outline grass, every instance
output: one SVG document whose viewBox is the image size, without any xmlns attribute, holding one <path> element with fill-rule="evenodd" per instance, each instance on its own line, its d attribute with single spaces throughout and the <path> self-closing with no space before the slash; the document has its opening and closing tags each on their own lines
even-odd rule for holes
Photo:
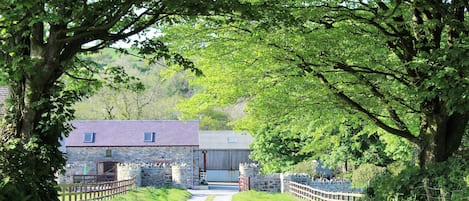
<svg viewBox="0 0 469 201">
<path fill-rule="evenodd" d="M 191 195 L 188 191 L 181 189 L 168 187 L 158 188 L 148 187 L 143 188 L 138 188 L 134 190 L 128 192 L 124 195 L 113 198 L 111 201 L 185 201 L 189 199 Z"/>
<path fill-rule="evenodd" d="M 210 195 L 204 200 L 207 201 L 213 201 L 215 197 L 215 195 Z"/>
<path fill-rule="evenodd" d="M 253 191 L 245 191 L 233 195 L 232 200 L 233 201 L 265 201 L 269 200 L 282 201 L 291 201 L 296 199 L 292 196 L 293 195 L 278 193 L 273 193 L 275 194 L 265 192 Z"/>
</svg>

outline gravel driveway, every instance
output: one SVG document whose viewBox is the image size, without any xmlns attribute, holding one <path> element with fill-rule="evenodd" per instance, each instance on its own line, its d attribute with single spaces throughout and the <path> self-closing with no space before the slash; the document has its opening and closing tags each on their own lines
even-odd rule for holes
<svg viewBox="0 0 469 201">
<path fill-rule="evenodd" d="M 213 201 L 231 201 L 231 199 L 232 195 L 239 192 L 239 188 L 237 183 L 209 183 L 209 190 L 187 190 L 192 194 L 192 198 L 187 201 L 205 201 L 206 198 L 210 195 L 214 195 L 215 197 Z"/>
</svg>

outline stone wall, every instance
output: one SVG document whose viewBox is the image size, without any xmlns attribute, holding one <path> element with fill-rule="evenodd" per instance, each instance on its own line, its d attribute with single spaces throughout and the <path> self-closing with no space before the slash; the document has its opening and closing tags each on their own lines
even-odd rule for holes
<svg viewBox="0 0 469 201">
<path fill-rule="evenodd" d="M 135 177 L 136 179 L 136 185 L 140 187 L 141 185 L 142 187 L 142 166 L 137 164 L 117 164 L 117 180 L 124 180 L 129 179 Z"/>
<path fill-rule="evenodd" d="M 192 167 L 186 164 L 173 164 L 171 171 L 172 173 L 172 184 L 179 187 L 186 188 L 192 188 L 194 184 L 194 180 L 195 180 L 192 173 Z M 198 183 L 198 177 L 196 180 L 197 180 Z"/>
<path fill-rule="evenodd" d="M 194 147 L 177 146 L 179 147 L 67 147 L 67 163 L 70 164 L 82 163 L 84 160 L 93 164 L 99 161 L 117 161 L 123 163 L 188 163 L 192 162 L 193 151 Z M 111 151 L 111 156 L 107 157 L 106 154 L 107 149 Z M 96 169 L 89 169 L 90 172 L 96 171 Z"/>
<path fill-rule="evenodd" d="M 240 176 L 252 177 L 258 175 L 260 175 L 260 168 L 258 164 L 254 163 L 240 163 L 239 166 L 239 170 Z"/>
<path fill-rule="evenodd" d="M 250 177 L 250 189 L 254 190 L 270 192 L 289 192 L 289 182 L 292 181 L 298 183 L 305 184 L 317 189 L 332 192 L 359 193 L 363 190 L 360 189 L 354 189 L 350 187 L 350 182 L 346 181 L 330 180 L 311 180 L 308 174 L 288 173 L 266 174 L 260 174 L 260 169 L 259 165 L 255 164 L 240 164 L 239 168 L 240 176 Z"/>
<path fill-rule="evenodd" d="M 258 164 L 251 164 L 241 163 L 239 167 L 240 176 L 250 177 L 250 189 L 261 191 L 272 192 L 288 192 L 288 187 L 289 181 L 292 181 L 300 183 L 306 183 L 309 179 L 308 174 L 279 174 L 281 173 L 273 174 L 260 174 L 260 168 Z"/>
<path fill-rule="evenodd" d="M 159 164 L 152 163 L 142 164 L 134 164 L 131 163 L 127 164 L 118 164 L 117 169 L 118 180 L 123 180 L 131 178 L 136 177 L 137 182 L 137 186 L 141 187 L 150 186 L 156 187 L 169 186 L 177 186 L 183 188 L 193 188 L 194 184 L 194 180 L 191 173 L 192 170 L 190 165 L 184 164 L 169 164 L 165 163 Z"/>
<path fill-rule="evenodd" d="M 290 181 L 303 184 L 308 184 L 308 183 L 310 180 L 310 178 L 308 174 L 287 173 L 286 173 L 282 173 L 280 176 L 281 187 L 280 192 L 285 193 L 289 192 L 289 185 Z"/>
<path fill-rule="evenodd" d="M 343 180 L 309 180 L 308 185 L 314 188 L 319 189 L 325 191 L 334 192 L 353 193 L 360 193 L 364 190 L 363 189 L 353 188 L 352 189 L 351 184 L 349 181 Z"/>
<path fill-rule="evenodd" d="M 173 185 L 172 180 L 172 173 L 170 168 L 166 166 L 156 167 L 158 166 L 154 167 L 146 167 L 142 168 L 142 176 L 141 174 L 142 180 L 142 186 L 152 186 L 157 187 L 168 186 Z"/>
<path fill-rule="evenodd" d="M 253 177 L 252 176 L 250 180 L 251 184 L 251 189 L 254 189 L 259 191 L 272 192 L 270 193 L 280 192 L 281 186 L 280 174 L 270 174 L 266 175 L 260 175 Z"/>
<path fill-rule="evenodd" d="M 137 182 L 137 186 L 141 187 L 150 186 L 159 187 L 172 185 L 172 178 L 171 165 L 163 163 L 161 164 L 156 163 L 140 164 L 131 164 L 129 163 L 125 164 L 117 164 L 117 180 L 123 180 L 135 177 Z"/>
</svg>

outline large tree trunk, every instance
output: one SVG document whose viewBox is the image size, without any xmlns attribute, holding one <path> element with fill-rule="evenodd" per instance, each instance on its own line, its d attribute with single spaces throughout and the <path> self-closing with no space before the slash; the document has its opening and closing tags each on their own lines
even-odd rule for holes
<svg viewBox="0 0 469 201">
<path fill-rule="evenodd" d="M 460 146 L 461 142 L 463 136 L 469 119 L 469 115 L 465 114 L 465 115 L 458 113 L 448 114 L 443 103 L 436 99 L 424 102 L 421 106 L 422 112 L 420 128 L 420 137 L 421 142 L 419 145 L 420 149 L 419 160 L 419 165 L 424 168 L 428 163 L 441 162 L 447 160 L 453 153 L 457 151 Z"/>
<path fill-rule="evenodd" d="M 31 39 L 19 36 L 16 41 L 10 41 L 15 44 L 22 41 L 30 46 L 23 46 L 22 51 L 17 52 L 18 56 L 25 59 L 18 63 L 9 63 L 15 71 L 11 72 L 17 76 L 10 79 L 9 91 L 9 108 L 5 114 L 0 135 L 3 145 L 0 160 L 1 167 L 0 176 L 8 179 L 6 192 L 0 193 L 0 200 L 2 195 L 15 200 L 58 200 L 55 176 L 63 167 L 65 160 L 58 148 L 60 137 L 67 126 L 67 121 L 72 115 L 63 114 L 67 109 L 64 104 L 64 100 L 60 98 L 63 94 L 63 87 L 58 80 L 62 73 L 58 55 L 61 46 L 50 40 L 47 51 L 44 50 L 43 45 L 35 42 L 34 37 L 38 36 L 42 40 L 43 29 L 40 25 L 31 33 Z"/>
<path fill-rule="evenodd" d="M 55 180 L 55 176 L 64 164 L 65 160 L 58 149 L 60 145 L 59 138 L 61 134 L 60 129 L 56 129 L 58 122 L 54 122 L 53 114 L 54 108 L 47 106 L 51 101 L 51 93 L 48 91 L 53 91 L 54 87 L 50 86 L 46 87 L 37 85 L 33 82 L 26 80 L 23 82 L 13 84 L 10 89 L 12 104 L 15 110 L 9 110 L 6 114 L 6 121 L 3 125 L 2 132 L 3 143 L 13 145 L 3 150 L 1 175 L 9 177 L 9 185 L 16 190 L 13 190 L 8 193 L 13 194 L 21 192 L 24 195 L 18 195 L 18 200 L 24 196 L 30 196 L 30 200 L 57 200 L 57 194 L 54 188 L 56 184 Z"/>
</svg>

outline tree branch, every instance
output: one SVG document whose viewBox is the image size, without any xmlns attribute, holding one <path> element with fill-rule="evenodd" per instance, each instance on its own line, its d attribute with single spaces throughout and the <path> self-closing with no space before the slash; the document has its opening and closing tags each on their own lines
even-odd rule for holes
<svg viewBox="0 0 469 201">
<path fill-rule="evenodd" d="M 325 76 L 321 73 L 313 70 L 310 66 L 318 66 L 313 64 L 309 63 L 300 55 L 292 50 L 283 47 L 283 48 L 275 44 L 270 44 L 276 47 L 281 48 L 289 52 L 294 54 L 301 60 L 302 64 L 297 66 L 304 71 L 309 73 L 313 73 L 323 83 L 338 97 L 343 100 L 354 109 L 364 114 L 376 125 L 386 131 L 390 133 L 407 139 L 412 142 L 417 143 L 419 142 L 419 138 L 413 136 L 402 121 L 398 116 L 396 112 L 392 108 L 388 110 L 392 118 L 396 123 L 398 125 L 399 129 L 394 128 L 389 126 L 381 120 L 375 115 L 356 102 L 328 81 Z M 380 93 L 377 89 L 374 93 L 379 96 L 385 96 Z"/>
<path fill-rule="evenodd" d="M 371 92 L 375 96 L 382 102 L 387 106 L 387 110 L 390 115 L 391 119 L 395 122 L 399 129 L 404 131 L 410 133 L 407 126 L 406 125 L 397 114 L 396 110 L 392 107 L 389 100 L 381 93 L 376 85 L 370 82 L 370 80 L 368 79 L 363 75 L 354 70 L 352 67 L 344 63 L 338 63 L 335 67 L 343 70 L 350 73 L 355 76 L 367 86 L 369 87 Z"/>
<path fill-rule="evenodd" d="M 80 40 L 84 38 L 93 38 L 92 36 L 97 33 L 101 33 L 105 32 L 107 33 L 109 29 L 113 27 L 116 23 L 120 21 L 123 16 L 128 13 L 130 8 L 132 7 L 132 6 L 131 2 L 123 7 L 119 8 L 119 9 L 116 13 L 116 14 L 113 18 L 106 22 L 100 24 L 92 25 L 88 25 L 76 28 L 70 29 L 65 29 L 60 31 L 67 33 L 66 32 L 78 33 L 77 34 L 70 37 L 59 40 L 59 42 L 68 43 L 72 43 L 76 41 Z"/>
<path fill-rule="evenodd" d="M 68 76 L 76 80 L 81 80 L 93 82 L 99 81 L 97 79 L 87 78 L 80 77 L 73 75 L 66 71 L 64 73 Z"/>
<path fill-rule="evenodd" d="M 319 72 L 314 72 L 314 74 L 322 83 L 326 84 L 333 93 L 338 97 L 344 101 L 353 108 L 358 111 L 364 114 L 376 125 L 386 131 L 390 133 L 404 138 L 409 140 L 410 141 L 415 143 L 419 143 L 420 139 L 415 136 L 414 136 L 407 130 L 403 130 L 394 128 L 389 126 L 374 115 L 371 112 L 364 108 L 358 103 L 353 100 L 348 96 L 338 89 L 330 84 L 326 77 Z"/>
</svg>

